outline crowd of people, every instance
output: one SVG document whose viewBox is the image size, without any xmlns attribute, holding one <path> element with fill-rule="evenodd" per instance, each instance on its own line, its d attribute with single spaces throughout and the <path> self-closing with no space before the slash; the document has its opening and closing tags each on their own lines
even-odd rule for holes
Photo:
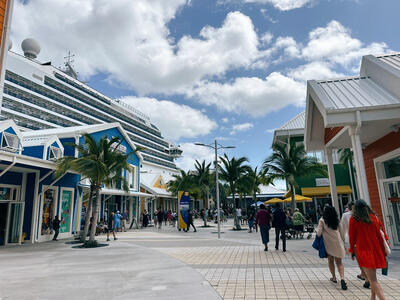
<svg viewBox="0 0 400 300">
<path fill-rule="evenodd" d="M 387 236 L 384 227 L 382 223 L 365 201 L 359 200 L 354 203 L 350 203 L 340 219 L 337 210 L 333 207 L 329 205 L 325 205 L 315 231 L 317 237 L 322 238 L 325 252 L 328 260 L 328 267 L 331 274 L 330 281 L 337 284 L 336 268 L 340 278 L 340 286 L 343 291 L 348 289 L 344 274 L 344 266 L 342 260 L 349 254 L 352 260 L 356 260 L 360 269 L 360 274 L 356 277 L 364 281 L 363 288 L 371 288 L 371 300 L 377 297 L 381 300 L 385 299 L 382 289 L 377 279 L 377 269 L 381 269 L 385 270 L 387 267 L 387 256 L 390 252 Z M 254 218 L 253 212 L 248 213 L 249 232 L 255 229 L 260 231 L 262 243 L 264 246 L 264 251 L 268 251 L 269 235 L 270 228 L 275 228 L 275 249 L 279 250 L 280 239 L 282 242 L 282 250 L 286 252 L 286 232 L 292 225 L 297 236 L 302 232 L 305 219 L 297 208 L 292 215 L 290 209 L 283 210 L 278 202 L 274 207 L 267 207 L 262 203 Z"/>
</svg>

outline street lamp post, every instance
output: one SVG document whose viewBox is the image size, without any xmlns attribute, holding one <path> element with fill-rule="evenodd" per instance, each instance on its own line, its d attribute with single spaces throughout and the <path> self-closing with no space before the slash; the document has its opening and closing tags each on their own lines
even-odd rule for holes
<svg viewBox="0 0 400 300">
<path fill-rule="evenodd" d="M 215 145 L 209 144 L 199 143 L 195 143 L 195 145 L 207 147 L 211 148 L 215 150 L 215 162 L 214 160 L 216 175 L 216 190 L 217 210 L 217 217 L 218 235 L 218 239 L 220 239 L 220 235 L 221 231 L 220 226 L 220 206 L 219 189 L 218 168 L 219 167 L 218 162 L 218 150 L 221 149 L 229 149 L 236 148 L 233 146 L 223 146 L 218 144 L 216 139 L 213 144 Z"/>
</svg>

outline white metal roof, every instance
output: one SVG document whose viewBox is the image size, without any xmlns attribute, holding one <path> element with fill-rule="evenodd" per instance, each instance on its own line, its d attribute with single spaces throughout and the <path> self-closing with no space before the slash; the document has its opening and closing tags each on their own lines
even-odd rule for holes
<svg viewBox="0 0 400 300">
<path fill-rule="evenodd" d="M 382 55 L 376 56 L 376 57 L 383 62 L 388 64 L 397 69 L 400 70 L 400 53 L 396 53 L 387 55 Z"/>
<path fill-rule="evenodd" d="M 299 129 L 303 129 L 305 126 L 305 110 L 287 122 L 279 128 L 276 130 L 286 130 Z"/>
<path fill-rule="evenodd" d="M 103 124 L 99 124 L 79 126 L 69 127 L 63 127 L 55 128 L 40 130 L 27 131 L 22 133 L 23 138 L 30 138 L 37 137 L 52 136 L 54 135 L 60 138 L 65 137 L 72 137 L 86 133 L 90 134 L 91 133 L 106 130 L 112 128 L 118 128 L 124 137 L 127 142 L 132 148 L 132 149 L 136 149 L 136 147 L 133 143 L 129 137 L 126 132 L 119 123 L 105 123 Z M 140 161 L 143 161 L 143 158 L 140 152 L 136 152 L 137 156 L 139 157 Z"/>
<path fill-rule="evenodd" d="M 282 194 L 282 195 L 286 194 L 287 191 L 276 188 L 270 185 L 261 185 L 259 186 L 260 192 L 259 194 L 266 195 L 271 195 Z"/>
<path fill-rule="evenodd" d="M 315 83 L 320 89 L 316 91 L 322 104 L 326 110 L 365 110 L 371 107 L 376 108 L 380 106 L 400 106 L 400 100 L 378 85 L 369 78 L 367 77 L 349 77 L 340 79 L 319 81 Z"/>
</svg>

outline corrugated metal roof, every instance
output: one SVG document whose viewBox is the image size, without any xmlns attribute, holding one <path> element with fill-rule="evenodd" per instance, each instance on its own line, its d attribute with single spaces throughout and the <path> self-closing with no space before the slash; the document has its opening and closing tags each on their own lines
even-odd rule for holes
<svg viewBox="0 0 400 300">
<path fill-rule="evenodd" d="M 387 91 L 379 86 L 367 77 L 351 77 L 335 80 L 326 80 L 317 82 L 324 97 L 319 97 L 327 110 L 341 110 L 364 109 L 368 109 L 368 107 L 386 106 L 395 105 L 400 105 L 400 99 L 395 97 Z"/>
<path fill-rule="evenodd" d="M 299 129 L 303 129 L 305 126 L 305 110 L 287 122 L 279 128 L 276 130 L 286 130 Z"/>
<path fill-rule="evenodd" d="M 399 70 L 400 70 L 400 53 L 394 53 L 396 54 L 384 55 L 376 56 L 377 58 L 391 66 Z"/>
</svg>

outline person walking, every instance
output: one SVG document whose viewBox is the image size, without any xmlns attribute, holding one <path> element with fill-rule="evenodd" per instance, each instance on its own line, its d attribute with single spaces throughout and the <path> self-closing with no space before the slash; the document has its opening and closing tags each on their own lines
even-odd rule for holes
<svg viewBox="0 0 400 300">
<path fill-rule="evenodd" d="M 295 207 L 295 211 L 292 218 L 295 232 L 295 238 L 301 238 L 303 237 L 304 225 L 304 218 L 302 214 L 297 207 L 296 209 Z"/>
<path fill-rule="evenodd" d="M 155 210 L 153 216 L 154 227 L 157 228 L 157 227 L 158 223 L 157 225 L 158 217 L 158 210 Z"/>
<path fill-rule="evenodd" d="M 107 241 L 110 241 L 109 236 L 111 231 L 112 233 L 115 241 L 117 239 L 115 234 L 114 227 L 114 214 L 112 211 L 111 213 L 108 217 L 107 222 L 107 227 L 106 231 L 107 237 Z"/>
<path fill-rule="evenodd" d="M 342 290 L 347 290 L 347 285 L 344 279 L 344 267 L 342 261 L 346 254 L 344 244 L 345 234 L 339 225 L 339 218 L 335 208 L 331 206 L 327 206 L 324 208 L 323 215 L 319 221 L 316 231 L 317 236 L 322 236 L 328 257 L 328 263 L 329 269 L 332 275 L 330 279 L 332 282 L 337 283 L 337 280 L 335 272 L 335 263 L 338 270 L 341 280 L 341 286 Z"/>
<path fill-rule="evenodd" d="M 265 204 L 261 204 L 258 211 L 256 215 L 256 219 L 255 224 L 256 222 L 256 227 L 259 226 L 260 228 L 260 232 L 262 240 L 262 242 L 265 246 L 264 251 L 268 251 L 269 233 L 270 227 L 271 229 L 271 224 L 272 218 L 270 212 L 266 210 Z"/>
<path fill-rule="evenodd" d="M 364 200 L 357 200 L 354 205 L 353 213 L 349 222 L 349 241 L 350 245 L 349 252 L 351 253 L 353 261 L 357 257 L 358 265 L 364 270 L 366 277 L 371 287 L 371 300 L 375 300 L 377 296 L 381 300 L 386 300 L 382 289 L 377 279 L 376 269 L 385 269 L 387 266 L 386 257 L 387 255 L 384 243 L 386 243 L 388 239 L 383 225 Z"/>
<path fill-rule="evenodd" d="M 122 216 L 118 210 L 114 215 L 114 219 L 113 224 L 114 233 L 119 231 L 121 227 L 121 222 Z M 116 236 L 115 238 L 114 236 L 114 240 L 117 240 Z"/>
<path fill-rule="evenodd" d="M 158 229 L 161 229 L 164 216 L 164 214 L 162 210 L 160 209 L 162 208 L 159 208 L 157 214 Z"/>
<path fill-rule="evenodd" d="M 54 219 L 52 223 L 52 226 L 55 233 L 54 234 L 53 241 L 57 241 L 57 238 L 59 234 L 61 220 L 58 219 L 58 214 Z"/>
<path fill-rule="evenodd" d="M 142 214 L 142 227 L 145 228 L 148 226 L 149 220 L 147 212 L 147 210 L 144 210 Z"/>
<path fill-rule="evenodd" d="M 285 212 L 281 209 L 280 203 L 276 203 L 275 209 L 273 213 L 272 226 L 275 227 L 275 249 L 279 251 L 279 240 L 281 235 L 282 242 L 282 246 L 283 252 L 286 252 L 286 226 L 287 228 L 286 220 L 286 216 Z"/>
<path fill-rule="evenodd" d="M 197 231 L 196 228 L 193 223 L 193 215 L 192 211 L 189 211 L 188 216 L 188 223 L 186 231 L 187 233 L 189 230 L 191 225 L 193 228 L 195 233 Z"/>
<path fill-rule="evenodd" d="M 350 248 L 349 239 L 349 225 L 350 219 L 352 215 L 353 207 L 354 207 L 353 202 L 350 202 L 347 206 L 346 210 L 343 214 L 340 223 L 340 225 L 342 229 L 345 234 L 345 248 L 346 250 Z M 359 279 L 365 281 L 363 287 L 365 288 L 370 288 L 370 284 L 367 279 L 366 281 L 366 276 L 362 268 L 360 268 L 361 272 L 357 277 Z"/>
<path fill-rule="evenodd" d="M 250 210 L 248 216 L 248 221 L 249 231 L 247 232 L 251 233 L 254 228 L 255 220 L 255 215 L 253 210 Z"/>
<path fill-rule="evenodd" d="M 121 231 L 127 232 L 126 231 L 127 223 L 129 218 L 128 213 L 128 211 L 126 210 L 120 215 L 122 216 L 121 221 Z"/>
</svg>

